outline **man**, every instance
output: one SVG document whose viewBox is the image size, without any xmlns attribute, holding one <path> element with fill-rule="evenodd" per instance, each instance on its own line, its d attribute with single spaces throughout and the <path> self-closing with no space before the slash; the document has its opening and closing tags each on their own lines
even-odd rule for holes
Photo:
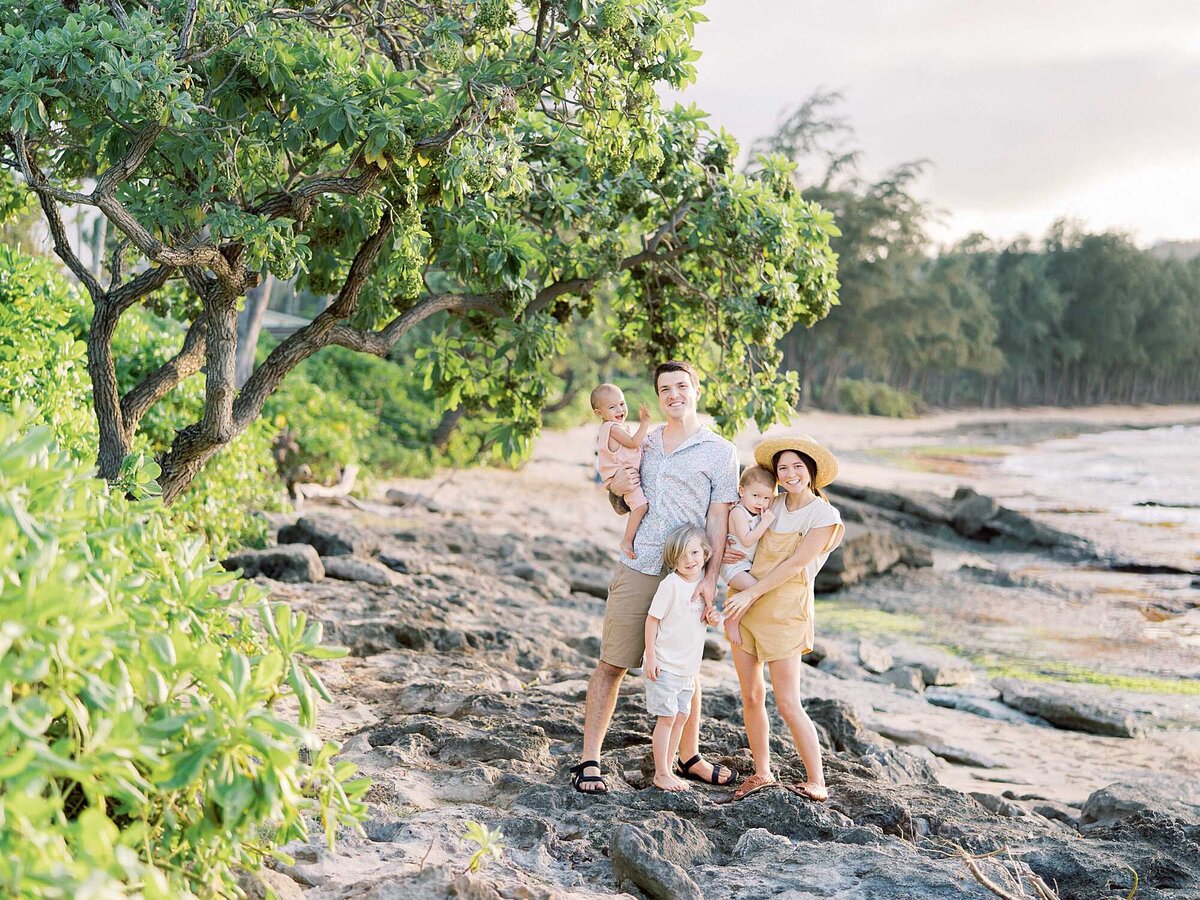
<svg viewBox="0 0 1200 900">
<path fill-rule="evenodd" d="M 659 365 L 653 374 L 658 403 L 667 424 L 650 432 L 643 444 L 641 472 L 630 468 L 615 475 L 609 489 L 618 494 L 628 493 L 639 481 L 649 501 L 649 509 L 636 534 L 634 559 L 622 556 L 609 586 L 599 661 L 587 685 L 582 763 L 572 769 L 576 791 L 602 793 L 609 790 L 597 762 L 626 670 L 642 665 L 646 616 L 663 573 L 663 552 L 666 535 L 679 525 L 690 524 L 705 530 L 713 548 L 725 548 L 728 511 L 738 499 L 739 464 L 734 446 L 700 423 L 697 411 L 700 390 L 699 377 L 690 362 L 672 361 Z M 701 694 L 698 684 L 680 744 L 680 755 L 687 776 L 715 784 L 729 784 L 735 776 L 729 769 L 703 761 L 698 752 Z M 714 552 L 696 589 L 707 614 L 714 604 L 721 552 Z"/>
</svg>

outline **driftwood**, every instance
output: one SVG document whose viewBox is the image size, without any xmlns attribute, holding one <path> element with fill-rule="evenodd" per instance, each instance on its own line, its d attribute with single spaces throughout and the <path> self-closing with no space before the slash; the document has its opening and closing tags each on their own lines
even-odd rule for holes
<svg viewBox="0 0 1200 900">
<path fill-rule="evenodd" d="M 343 468 L 341 478 L 337 484 L 328 486 L 317 483 L 295 483 L 292 488 L 297 505 L 308 499 L 319 498 L 348 498 L 354 487 L 359 469 L 357 465 L 348 464 Z"/>
</svg>

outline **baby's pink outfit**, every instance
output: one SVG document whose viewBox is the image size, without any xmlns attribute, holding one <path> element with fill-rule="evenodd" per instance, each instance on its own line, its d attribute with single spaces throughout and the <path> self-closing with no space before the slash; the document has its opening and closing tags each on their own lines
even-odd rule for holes
<svg viewBox="0 0 1200 900">
<path fill-rule="evenodd" d="M 611 429 L 620 422 L 604 422 L 600 427 L 597 441 L 598 455 L 598 469 L 604 484 L 607 488 L 612 479 L 623 466 L 630 466 L 639 471 L 642 459 L 641 449 L 632 449 L 619 444 L 615 451 L 609 449 Z M 639 485 L 624 496 L 624 500 L 632 511 L 648 504 L 647 498 Z"/>
</svg>

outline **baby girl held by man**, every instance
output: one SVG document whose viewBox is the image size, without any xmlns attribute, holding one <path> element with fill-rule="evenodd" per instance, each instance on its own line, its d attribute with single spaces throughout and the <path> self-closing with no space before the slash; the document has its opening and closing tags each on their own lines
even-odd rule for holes
<svg viewBox="0 0 1200 900">
<path fill-rule="evenodd" d="M 608 488 L 615 474 L 625 467 L 640 468 L 642 455 L 641 447 L 650 425 L 650 411 L 644 403 L 639 408 L 640 426 L 632 435 L 624 424 L 628 415 L 628 409 L 622 390 L 613 384 L 605 383 L 593 389 L 590 400 L 593 410 L 602 421 L 597 438 L 598 467 L 604 486 Z M 630 510 L 620 547 L 622 552 L 631 559 L 636 559 L 634 541 L 638 528 L 648 509 L 648 502 L 643 490 L 638 486 L 622 497 Z"/>
</svg>

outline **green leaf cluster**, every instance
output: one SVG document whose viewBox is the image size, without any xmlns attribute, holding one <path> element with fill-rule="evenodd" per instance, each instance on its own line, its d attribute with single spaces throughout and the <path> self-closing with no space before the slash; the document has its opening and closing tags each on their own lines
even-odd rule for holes
<svg viewBox="0 0 1200 900">
<path fill-rule="evenodd" d="M 155 501 L 130 502 L 94 478 L 56 447 L 50 429 L 0 413 L 0 671 L 0 892 L 7 896 L 100 896 L 191 897 L 233 892 L 235 870 L 258 868 L 277 845 L 307 836 L 307 816 L 316 815 L 331 842 L 338 825 L 353 825 L 363 817 L 366 780 L 354 778 L 353 765 L 333 762 L 336 748 L 313 735 L 316 696 L 327 693 L 307 661 L 344 654 L 322 644 L 321 627 L 282 604 L 269 604 L 262 591 L 207 562 L 201 539 L 183 540 Z M 298 723 L 282 709 L 293 697 L 300 709 Z"/>
</svg>

